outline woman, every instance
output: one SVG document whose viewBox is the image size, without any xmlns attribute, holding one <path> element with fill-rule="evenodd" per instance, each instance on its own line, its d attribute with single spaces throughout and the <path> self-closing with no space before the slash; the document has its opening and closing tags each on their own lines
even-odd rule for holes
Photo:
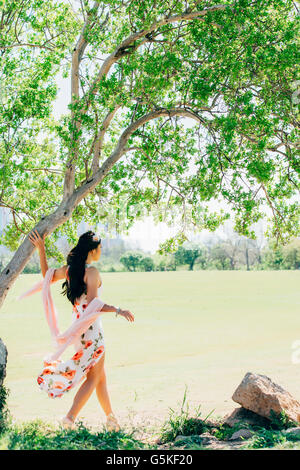
<svg viewBox="0 0 300 470">
<path fill-rule="evenodd" d="M 66 428 L 74 428 L 76 417 L 95 389 L 99 402 L 105 413 L 107 419 L 106 426 L 109 431 L 118 431 L 120 427 L 112 410 L 106 382 L 106 378 L 104 366 L 105 354 L 105 347 L 103 331 L 101 320 L 99 316 L 94 322 L 81 336 L 75 345 L 75 355 L 68 361 L 59 360 L 49 363 L 45 362 L 43 370 L 38 378 L 38 383 L 42 390 L 46 391 L 51 398 L 60 397 L 80 382 L 85 379 L 75 396 L 73 403 L 68 413 L 62 420 L 62 425 Z M 73 322 L 80 318 L 91 301 L 99 296 L 99 290 L 102 285 L 101 277 L 97 269 L 89 265 L 94 261 L 98 261 L 101 255 L 101 239 L 96 236 L 94 232 L 89 231 L 80 236 L 77 244 L 70 252 L 67 258 L 67 264 L 55 270 L 51 282 L 66 279 L 62 286 L 64 293 L 73 306 Z M 36 230 L 29 235 L 30 242 L 38 249 L 42 274 L 44 278 L 48 270 L 44 241 Z M 134 321 L 134 315 L 128 310 L 124 310 L 104 303 L 101 312 L 114 312 L 118 315 L 124 316 L 130 322 Z"/>
</svg>

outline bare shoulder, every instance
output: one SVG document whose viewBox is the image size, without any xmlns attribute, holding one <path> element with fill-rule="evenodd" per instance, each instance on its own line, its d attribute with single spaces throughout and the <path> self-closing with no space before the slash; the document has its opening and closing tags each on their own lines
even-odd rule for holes
<svg viewBox="0 0 300 470">
<path fill-rule="evenodd" d="M 100 283 L 102 283 L 100 274 L 97 268 L 93 266 L 91 266 L 86 268 L 85 279 L 84 279 L 87 284 L 97 284 L 98 287 Z"/>
<path fill-rule="evenodd" d="M 65 265 L 55 269 L 55 270 L 54 274 L 53 279 L 54 282 L 65 278 L 66 277 L 67 265 Z"/>
</svg>

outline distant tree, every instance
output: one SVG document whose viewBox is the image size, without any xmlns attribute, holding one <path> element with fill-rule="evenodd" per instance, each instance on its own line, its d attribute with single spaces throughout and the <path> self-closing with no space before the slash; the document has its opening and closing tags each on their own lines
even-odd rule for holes
<svg viewBox="0 0 300 470">
<path fill-rule="evenodd" d="M 142 271 L 154 271 L 155 269 L 155 264 L 152 258 L 148 256 L 146 256 L 142 258 L 139 264 L 140 267 Z"/>
<path fill-rule="evenodd" d="M 176 271 L 176 262 L 175 258 L 174 253 L 169 253 L 165 255 L 158 255 L 160 256 L 155 255 L 153 256 L 157 271 Z"/>
<path fill-rule="evenodd" d="M 282 246 L 278 245 L 280 246 L 274 247 L 270 247 L 270 246 L 264 250 L 264 252 L 262 256 L 262 262 L 264 269 L 267 269 L 278 270 L 283 268 L 284 255 Z"/>
<path fill-rule="evenodd" d="M 143 254 L 138 252 L 130 251 L 129 251 L 120 257 L 120 261 L 125 267 L 128 271 L 136 271 L 137 267 L 139 267 L 140 263 L 143 258 Z"/>
<path fill-rule="evenodd" d="M 189 244 L 187 245 L 183 245 L 178 248 L 174 255 L 176 263 L 180 265 L 187 264 L 189 265 L 189 270 L 193 270 L 194 266 L 197 261 L 200 261 L 201 265 L 203 266 L 205 262 L 206 258 L 204 249 L 199 246 L 193 244 Z"/>
<path fill-rule="evenodd" d="M 300 269 L 300 239 L 298 238 L 299 239 L 294 239 L 293 241 L 283 248 L 284 258 L 284 263 L 285 269 Z"/>
<path fill-rule="evenodd" d="M 231 265 L 231 261 L 224 246 L 224 244 L 219 243 L 211 248 L 210 254 L 210 258 L 209 267 L 214 267 L 217 269 L 227 270 L 230 269 Z"/>
<path fill-rule="evenodd" d="M 253 240 L 245 237 L 241 237 L 239 243 L 239 252 L 240 256 L 239 258 L 241 262 L 242 263 L 246 265 L 246 268 L 249 272 L 251 265 L 255 264 L 254 263 L 254 262 L 259 260 L 260 256 L 260 250 L 259 245 L 258 245 L 256 240 Z"/>
<path fill-rule="evenodd" d="M 276 245 L 274 241 L 269 243 L 268 247 L 264 250 L 262 262 L 264 269 L 280 270 L 281 269 L 300 269 L 300 239 L 296 238 L 286 246 Z"/>
<path fill-rule="evenodd" d="M 227 256 L 230 261 L 230 267 L 232 270 L 236 269 L 241 251 L 241 247 L 240 245 L 241 241 L 239 236 L 235 234 L 235 236 L 228 240 L 223 244 L 223 247 L 227 255 Z"/>
</svg>

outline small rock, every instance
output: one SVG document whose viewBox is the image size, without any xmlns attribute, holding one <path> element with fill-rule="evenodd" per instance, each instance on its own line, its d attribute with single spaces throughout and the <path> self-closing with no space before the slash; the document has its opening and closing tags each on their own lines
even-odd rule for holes
<svg viewBox="0 0 300 470">
<path fill-rule="evenodd" d="M 251 438 L 253 434 L 250 430 L 246 429 L 241 429 L 237 431 L 230 437 L 229 441 L 241 441 L 246 439 L 250 439 Z"/>
<path fill-rule="evenodd" d="M 175 443 L 180 441 L 189 440 L 190 438 L 189 436 L 180 435 L 176 436 L 176 437 L 174 441 Z"/>
<path fill-rule="evenodd" d="M 207 432 L 204 433 L 203 433 L 199 436 L 201 439 L 201 443 L 204 445 L 210 445 L 216 442 L 218 442 L 218 439 L 214 436 Z"/>
<path fill-rule="evenodd" d="M 202 438 L 203 437 L 207 437 L 211 438 L 215 436 L 212 436 L 209 432 L 205 432 L 201 434 L 200 437 Z"/>
<path fill-rule="evenodd" d="M 268 377 L 264 375 L 249 373 L 247 373 L 231 398 L 243 407 L 266 418 L 270 418 L 271 410 L 278 414 L 284 411 L 290 420 L 297 422 L 300 422 L 300 404 L 291 394 L 275 383 Z"/>
<path fill-rule="evenodd" d="M 300 440 L 300 427 L 293 427 L 295 428 L 290 428 L 282 431 L 282 433 L 286 435 L 288 437 L 292 437 Z"/>
<path fill-rule="evenodd" d="M 161 438 L 157 438 L 155 439 L 154 439 L 153 443 L 158 445 L 161 444 L 162 444 Z"/>
</svg>

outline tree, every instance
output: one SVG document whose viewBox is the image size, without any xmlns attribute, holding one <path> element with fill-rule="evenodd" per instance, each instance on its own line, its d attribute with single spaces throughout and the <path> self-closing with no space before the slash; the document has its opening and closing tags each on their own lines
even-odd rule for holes
<svg viewBox="0 0 300 470">
<path fill-rule="evenodd" d="M 199 246 L 189 243 L 191 244 L 183 244 L 185 245 L 179 247 L 178 249 L 175 253 L 175 259 L 176 263 L 180 265 L 187 264 L 189 265 L 189 270 L 193 270 L 194 266 L 194 264 L 198 261 L 200 261 L 201 266 L 203 267 L 205 263 L 206 258 L 204 250 Z"/>
<path fill-rule="evenodd" d="M 257 240 L 253 240 L 243 237 L 241 237 L 239 245 L 240 249 L 240 253 L 244 255 L 244 261 L 246 265 L 246 269 L 249 271 L 250 270 L 250 266 L 253 265 L 255 260 L 259 261 L 260 257 L 260 248 L 256 241 Z"/>
<path fill-rule="evenodd" d="M 136 271 L 136 268 L 140 266 L 140 264 L 143 259 L 143 257 L 142 253 L 132 251 L 128 251 L 130 252 L 127 252 L 121 256 L 120 261 L 125 267 L 129 271 Z"/>
<path fill-rule="evenodd" d="M 264 253 L 262 262 L 265 269 L 272 269 L 276 270 L 285 269 L 300 269 L 300 239 L 293 239 L 288 245 L 284 246 L 277 246 L 274 240 L 270 241 L 268 246 Z"/>
<path fill-rule="evenodd" d="M 262 263 L 265 269 L 272 269 L 277 270 L 282 269 L 284 260 L 284 256 L 282 246 L 270 246 L 268 249 L 264 250 L 263 258 L 262 259 Z"/>
<path fill-rule="evenodd" d="M 300 269 L 300 239 L 293 239 L 288 245 L 283 248 L 284 254 L 284 261 L 285 269 Z"/>
<path fill-rule="evenodd" d="M 161 255 L 157 253 L 155 253 L 153 257 L 156 266 L 156 270 L 161 271 L 176 271 L 176 265 L 175 254 L 173 253 L 168 253 Z"/>
<path fill-rule="evenodd" d="M 210 266 L 217 268 L 215 269 L 219 269 L 226 270 L 231 269 L 232 265 L 231 261 L 228 255 L 227 251 L 222 243 L 217 244 L 211 248 L 210 255 L 210 260 L 213 263 L 209 262 Z"/>
<path fill-rule="evenodd" d="M 144 256 L 141 260 L 139 264 L 141 270 L 148 272 L 150 271 L 154 271 L 155 269 L 155 265 L 153 259 L 149 256 Z"/>
<path fill-rule="evenodd" d="M 12 220 L 1 239 L 15 254 L 0 275 L 0 305 L 11 286 L 28 261 L 34 250 L 27 233 L 34 228 L 47 236 L 47 252 L 60 258 L 54 242 L 63 234 L 72 242 L 76 239 L 76 225 L 83 219 L 93 223 L 112 217 L 120 230 L 127 230 L 136 219 L 155 208 L 162 208 L 165 220 L 180 214 L 182 225 L 174 239 L 166 243 L 167 250 L 185 239 L 185 231 L 189 225 L 214 230 L 229 217 L 228 213 L 210 211 L 207 204 L 212 199 L 221 197 L 228 201 L 234 211 L 236 231 L 246 236 L 253 236 L 250 226 L 262 217 L 264 201 L 271 207 L 273 217 L 269 225 L 269 234 L 284 242 L 299 233 L 299 205 L 291 199 L 297 190 L 299 164 L 296 158 L 297 112 L 294 99 L 297 74 L 297 21 L 294 2 L 289 0 L 225 0 L 221 3 L 201 1 L 127 1 L 119 0 L 93 1 L 85 0 L 76 8 L 57 0 L 25 0 L 2 3 L 0 30 L 1 105 L 0 122 L 1 181 L 0 204 L 11 212 Z M 57 120 L 51 111 L 56 95 L 55 75 L 59 70 L 70 79 L 70 96 L 69 113 Z M 119 215 L 122 203 L 126 209 Z"/>
</svg>

